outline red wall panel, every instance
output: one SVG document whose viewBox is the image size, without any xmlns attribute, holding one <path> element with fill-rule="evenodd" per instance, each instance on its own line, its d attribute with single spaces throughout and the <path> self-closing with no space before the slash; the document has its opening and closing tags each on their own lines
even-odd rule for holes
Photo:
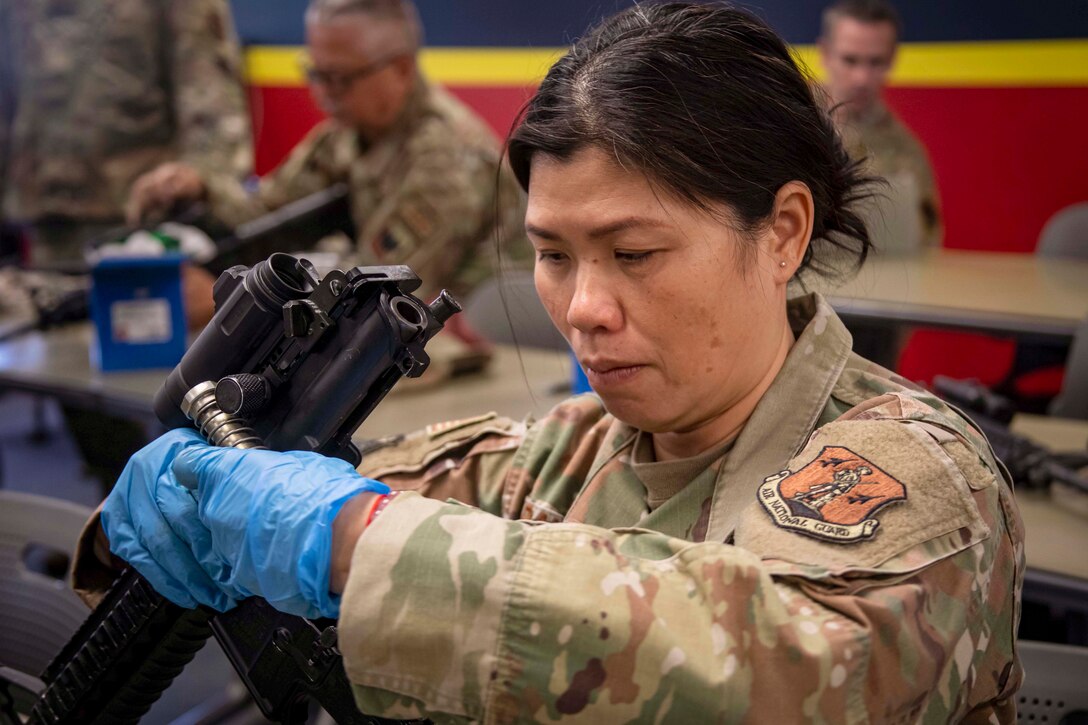
<svg viewBox="0 0 1088 725">
<path fill-rule="evenodd" d="M 946 223 L 945 246 L 967 249 L 1033 252 L 1042 226 L 1054 212 L 1074 202 L 1088 199 L 1088 88 L 897 88 L 888 89 L 888 101 L 928 147 L 940 188 Z"/>
<path fill-rule="evenodd" d="M 322 117 L 305 87 L 262 86 L 250 88 L 250 103 L 253 120 L 256 150 L 255 164 L 257 173 L 264 174 L 281 161 L 291 149 Z M 505 138 L 520 108 L 533 95 L 534 87 L 460 86 L 449 90 L 477 111 L 492 127 L 500 138 Z"/>
<path fill-rule="evenodd" d="M 946 225 L 945 245 L 953 248 L 1033 252 L 1041 228 L 1051 214 L 1068 204 L 1088 198 L 1088 88 L 924 88 L 896 87 L 888 90 L 888 101 L 929 148 L 941 193 Z M 321 117 L 304 87 L 264 87 L 251 89 L 258 174 L 271 169 Z M 480 112 L 501 137 L 505 137 L 515 116 L 532 91 L 530 87 L 455 87 L 450 90 Z"/>
<path fill-rule="evenodd" d="M 255 172 L 262 175 L 276 166 L 294 146 L 323 116 L 314 103 L 306 87 L 286 87 L 265 86 L 249 88 L 249 93 L 255 145 Z"/>
</svg>

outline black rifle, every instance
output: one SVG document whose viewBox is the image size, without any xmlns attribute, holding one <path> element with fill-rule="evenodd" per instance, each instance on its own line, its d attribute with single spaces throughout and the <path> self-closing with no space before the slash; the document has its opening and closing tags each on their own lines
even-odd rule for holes
<svg viewBox="0 0 1088 725">
<path fill-rule="evenodd" d="M 1088 480 L 1076 470 L 1088 466 L 1088 451 L 1056 453 L 1008 429 L 1016 409 L 1011 401 L 991 391 L 976 381 L 963 381 L 936 375 L 933 387 L 942 398 L 964 411 L 986 436 L 998 458 L 1005 464 L 1015 484 L 1024 488 L 1043 489 L 1055 484 L 1063 485 L 1088 495 Z"/>
<path fill-rule="evenodd" d="M 338 232 L 354 238 L 355 226 L 351 213 L 349 184 L 340 182 L 288 204 L 239 226 L 231 233 L 216 240 L 217 255 L 203 265 L 216 273 L 237 264 L 252 265 L 275 252 L 293 252 L 311 248 L 322 239 Z"/>
<path fill-rule="evenodd" d="M 358 464 L 361 456 L 350 437 L 401 376 L 418 377 L 430 363 L 423 346 L 460 307 L 444 290 L 429 306 L 411 295 L 421 281 L 407 266 L 337 269 L 319 279 L 311 265 L 284 254 L 276 254 L 252 268 L 236 267 L 224 272 L 215 285 L 216 314 L 156 394 L 155 412 L 167 427 L 196 426 L 212 444 L 280 450 L 312 450 Z M 41 676 L 46 685 L 29 718 L 35 725 L 136 723 L 212 634 L 216 637 L 264 714 L 275 722 L 303 722 L 310 696 L 341 724 L 383 722 L 358 713 L 342 666 L 333 620 L 311 620 L 281 613 L 259 599 L 248 599 L 228 613 L 183 609 L 166 600 L 129 568 Z"/>
<path fill-rule="evenodd" d="M 205 203 L 191 204 L 170 217 L 169 221 L 197 227 L 216 238 L 216 254 L 202 265 L 215 274 L 237 265 L 254 265 L 276 252 L 295 252 L 310 248 L 325 237 L 340 232 L 353 237 L 356 229 L 351 215 L 349 186 L 341 181 L 243 224 L 230 232 L 209 217 Z M 33 270 L 23 273 L 23 282 L 35 310 L 36 318 L 0 330 L 0 342 L 34 330 L 42 330 L 68 322 L 88 319 L 90 307 L 90 269 L 81 261 L 52 266 L 47 270 Z M 127 237 L 141 228 L 137 227 L 119 226 L 90 241 L 87 246 L 94 249 Z"/>
<path fill-rule="evenodd" d="M 0 343 L 33 330 L 46 330 L 69 322 L 85 320 L 89 315 L 89 294 L 91 282 L 89 275 L 71 275 L 54 272 L 27 271 L 11 268 L 5 271 L 6 278 L 1 282 L 24 292 L 34 317 L 3 327 L 0 331 Z"/>
</svg>

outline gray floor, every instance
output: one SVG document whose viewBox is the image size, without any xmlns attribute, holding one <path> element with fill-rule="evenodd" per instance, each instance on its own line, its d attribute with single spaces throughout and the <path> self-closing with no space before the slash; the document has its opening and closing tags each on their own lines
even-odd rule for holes
<svg viewBox="0 0 1088 725">
<path fill-rule="evenodd" d="M 11 392 L 0 395 L 0 488 L 33 493 L 64 499 L 92 507 L 97 505 L 101 496 L 100 486 L 95 480 L 84 475 L 80 458 L 74 442 L 64 427 L 59 408 L 54 401 L 47 399 L 37 400 L 29 394 Z"/>
</svg>

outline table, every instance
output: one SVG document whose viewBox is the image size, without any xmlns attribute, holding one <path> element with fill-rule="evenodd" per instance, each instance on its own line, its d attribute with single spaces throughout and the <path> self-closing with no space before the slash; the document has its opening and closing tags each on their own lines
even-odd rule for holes
<svg viewBox="0 0 1088 725">
<path fill-rule="evenodd" d="M 93 327 L 88 323 L 74 323 L 44 332 L 28 332 L 0 343 L 0 388 L 42 394 L 54 397 L 61 403 L 118 416 L 146 420 L 153 416 L 151 400 L 170 370 L 152 370 L 102 373 L 91 365 L 89 351 L 92 345 Z"/>
<path fill-rule="evenodd" d="M 1017 501 L 1027 532 L 1026 554 L 1030 568 L 1081 578 L 1088 582 L 1088 518 L 1054 504 L 1047 492 L 1017 490 Z M 1084 450 L 1088 444 L 1088 421 L 1078 421 L 1017 414 L 1011 427 L 1013 431 L 1045 446 L 1055 452 Z"/>
<path fill-rule="evenodd" d="M 529 348 L 518 350 L 509 346 L 498 346 L 487 372 L 459 377 L 456 382 L 437 385 L 413 385 L 416 381 L 402 381 L 365 421 L 356 437 L 373 438 L 413 430 L 431 423 L 457 419 L 491 411 L 521 420 L 526 414 L 540 415 L 569 394 L 561 387 L 570 378 L 570 360 L 567 353 Z M 143 420 L 153 417 L 152 400 L 170 369 L 115 372 L 101 372 L 91 365 L 88 352 L 93 334 L 90 324 L 73 324 L 43 333 L 31 332 L 0 344 L 0 387 L 48 395 L 70 405 Z"/>
<path fill-rule="evenodd" d="M 567 353 L 497 345 L 495 356 L 487 373 L 470 375 L 436 386 L 397 386 L 355 434 L 360 440 L 416 430 L 431 423 L 463 418 L 491 411 L 520 420 L 528 414 L 539 416 L 568 395 L 562 384 L 569 380 L 570 362 Z M 120 415 L 129 414 L 146 419 L 153 416 L 151 401 L 169 370 L 101 373 L 90 366 L 88 351 L 92 333 L 89 325 L 76 324 L 43 333 L 35 332 L 0 344 L 0 387 L 52 395 L 70 404 L 87 406 Z M 1029 567 L 1042 572 L 1088 580 L 1088 520 L 1051 504 L 1049 497 L 1033 492 L 1017 493 L 1029 538 L 1027 553 Z M 1088 440 L 1088 422 L 1059 420 L 1037 416 L 1017 416 L 1012 429 L 1054 450 L 1082 450 Z"/>
<path fill-rule="evenodd" d="M 564 352 L 527 348 L 519 350 L 511 346 L 497 346 L 489 368 L 484 373 L 467 375 L 432 386 L 416 388 L 412 386 L 413 381 L 402 381 L 376 409 L 357 431 L 355 439 L 370 439 L 419 429 L 429 424 L 466 418 L 492 411 L 504 416 L 520 420 L 531 414 L 539 418 L 556 404 L 569 396 L 570 356 Z"/>
<path fill-rule="evenodd" d="M 1038 338 L 1069 343 L 1080 323 L 1088 317 L 1088 261 L 1046 258 L 1025 254 L 953 250 L 941 248 L 910 256 L 877 256 L 869 260 L 854 278 L 844 283 L 813 282 L 810 287 L 825 294 L 844 320 L 924 325 Z"/>
<path fill-rule="evenodd" d="M 1051 499 L 1049 492 L 1018 490 L 1015 496 L 1025 529 L 1025 554 L 1028 566 L 1025 573 L 1023 594 L 1024 614 L 1021 631 L 1033 637 L 1088 644 L 1088 518 L 1070 510 Z M 1054 451 L 1084 450 L 1088 437 L 1088 422 L 1047 418 L 1040 416 L 1016 415 L 1010 428 L 1015 432 L 1030 438 Z"/>
</svg>

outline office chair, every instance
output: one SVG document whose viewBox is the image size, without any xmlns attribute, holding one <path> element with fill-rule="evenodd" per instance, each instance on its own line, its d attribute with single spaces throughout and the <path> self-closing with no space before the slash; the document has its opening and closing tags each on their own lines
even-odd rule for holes
<svg viewBox="0 0 1088 725">
<path fill-rule="evenodd" d="M 1059 360 L 1062 350 L 1053 346 L 1026 348 L 1020 345 L 1013 364 L 1014 370 L 1025 367 L 1029 369 L 1014 376 L 1010 385 L 1019 398 L 1052 399 L 1050 413 L 1067 417 L 1088 418 L 1088 403 L 1083 397 L 1088 391 L 1088 383 L 1082 380 L 1078 387 L 1075 383 L 1071 386 L 1079 391 L 1082 397 L 1079 406 L 1072 395 L 1065 392 L 1068 383 L 1064 382 L 1072 372 L 1071 365 L 1073 361 L 1072 350 L 1069 359 L 1063 364 Z M 1040 257 L 1062 259 L 1088 259 L 1088 202 L 1080 202 L 1066 207 L 1054 214 L 1044 226 L 1040 234 L 1035 252 Z M 1088 375 L 1088 362 L 1082 362 L 1080 376 Z M 1085 337 L 1082 326 L 1075 339 Z M 1055 407 L 1067 409 L 1065 413 L 1056 412 Z M 1058 404 L 1055 396 L 1061 396 L 1065 401 Z M 1080 342 L 1081 348 L 1088 347 L 1088 342 Z M 1088 352 L 1081 351 L 1081 357 L 1087 357 Z"/>
<path fill-rule="evenodd" d="M 1055 416 L 1088 420 L 1088 317 L 1079 326 L 1075 334 L 1066 363 L 1064 376 L 1059 393 L 1051 403 L 1049 413 Z"/>
<path fill-rule="evenodd" d="M 1017 698 L 1017 722 L 1054 723 L 1088 721 L 1088 648 L 1033 641 L 1019 640 L 1017 647 L 1025 672 L 1025 679 Z"/>
<path fill-rule="evenodd" d="M 88 615 L 89 611 L 64 581 L 67 565 L 67 556 L 91 510 L 78 504 L 18 492 L 0 491 L 0 599 L 4 604 L 0 622 L 0 664 L 26 674 L 37 676 Z"/>
<path fill-rule="evenodd" d="M 492 342 L 556 350 L 569 350 L 567 343 L 551 322 L 550 318 L 537 294 L 531 273 L 519 271 L 503 273 L 480 284 L 465 303 L 464 314 L 470 326 Z"/>
<path fill-rule="evenodd" d="M 1065 258 L 1088 259 L 1088 202 L 1080 202 L 1066 207 L 1057 212 L 1048 220 L 1040 234 L 1036 250 L 1037 255 L 1056 258 Z"/>
<path fill-rule="evenodd" d="M 4 603 L 0 617 L 0 665 L 1 675 L 11 679 L 11 669 L 25 686 L 41 688 L 37 678 L 90 612 L 67 583 L 68 557 L 85 522 L 92 513 L 90 508 L 67 501 L 15 491 L 0 491 L 0 602 Z M 150 723 L 170 722 L 202 709 L 210 702 L 243 698 L 247 694 L 216 642 L 203 648 L 147 714 L 144 721 Z M 15 687 L 12 692 L 17 712 L 27 713 L 34 699 L 31 692 Z"/>
</svg>

